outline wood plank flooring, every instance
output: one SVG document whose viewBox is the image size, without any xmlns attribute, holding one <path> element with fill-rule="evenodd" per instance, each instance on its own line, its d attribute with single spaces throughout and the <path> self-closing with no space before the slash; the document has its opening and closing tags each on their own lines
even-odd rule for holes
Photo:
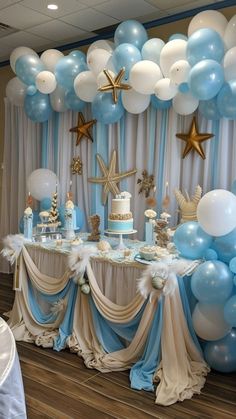
<svg viewBox="0 0 236 419">
<path fill-rule="evenodd" d="M 129 384 L 129 372 L 114 372 L 103 374 L 85 367 L 81 358 L 67 351 L 56 352 L 50 349 L 43 349 L 31 344 L 20 342 L 17 345 L 21 366 L 26 397 L 28 419 L 97 419 L 114 418 L 121 419 L 125 418 L 136 419 L 156 418 L 163 419 L 182 419 L 197 418 L 201 419 L 212 418 L 217 419 L 236 418 L 236 374 L 221 374 L 213 371 L 208 375 L 207 382 L 200 396 L 196 396 L 189 400 L 167 407 L 159 406 L 154 403 L 154 394 L 148 392 L 131 390 Z M 12 285 L 12 276 L 0 274 L 0 314 L 10 310 L 14 297 L 14 293 L 11 289 Z"/>
</svg>

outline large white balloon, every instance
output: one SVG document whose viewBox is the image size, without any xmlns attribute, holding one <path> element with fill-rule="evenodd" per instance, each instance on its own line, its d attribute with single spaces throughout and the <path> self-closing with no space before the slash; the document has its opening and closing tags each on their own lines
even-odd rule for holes
<svg viewBox="0 0 236 419">
<path fill-rule="evenodd" d="M 223 189 L 217 189 L 209 192 L 204 195 L 199 202 L 197 209 L 197 215 L 198 221 L 202 229 L 209 234 L 213 236 L 222 236 L 228 234 L 236 228 L 236 197 L 233 193 Z"/>
<path fill-rule="evenodd" d="M 111 55 L 115 47 L 114 43 L 108 40 L 99 40 L 94 42 L 89 46 L 87 53 L 87 57 L 93 50 L 98 49 L 102 49 L 107 51 L 111 53 Z"/>
<path fill-rule="evenodd" d="M 234 15 L 230 20 L 227 25 L 224 35 L 224 42 L 228 50 L 229 49 L 233 47 L 236 46 L 236 15 Z"/>
<path fill-rule="evenodd" d="M 57 84 L 57 82 L 55 76 L 52 72 L 48 71 L 42 71 L 36 76 L 35 83 L 37 88 L 41 93 L 48 94 L 52 93 L 56 88 Z"/>
<path fill-rule="evenodd" d="M 111 56 L 111 52 L 107 51 L 108 50 L 100 49 L 99 48 L 97 49 L 92 50 L 92 52 L 87 55 L 87 63 L 88 67 L 94 74 L 96 77 L 105 67 L 106 69 L 106 65 Z"/>
<path fill-rule="evenodd" d="M 48 169 L 38 169 L 34 171 L 33 171 L 28 178 L 27 182 L 27 186 L 30 193 L 34 198 L 40 201 L 44 199 L 45 198 L 51 198 L 56 189 L 56 186 L 58 183 L 57 177 L 55 173 Z"/>
<path fill-rule="evenodd" d="M 227 20 L 223 14 L 215 10 L 207 10 L 201 12 L 194 16 L 189 25 L 188 30 L 188 36 L 190 36 L 196 31 L 203 28 L 209 28 L 214 30 L 218 32 L 221 36 L 223 38 L 228 21 Z"/>
<path fill-rule="evenodd" d="M 208 341 L 212 341 L 217 340 L 222 338 L 230 331 L 231 327 L 225 322 L 224 317 L 224 305 L 207 304 L 199 303 L 195 307 L 192 317 L 193 323 L 194 328 L 197 335 L 201 338 Z"/>
<path fill-rule="evenodd" d="M 26 93 L 26 90 L 28 86 L 24 84 L 21 80 L 16 77 L 13 77 L 8 83 L 6 87 L 6 95 L 7 97 L 14 105 L 19 106 L 23 106 Z"/>
<path fill-rule="evenodd" d="M 44 51 L 40 57 L 41 60 L 44 64 L 47 70 L 54 72 L 55 68 L 56 65 L 59 60 L 64 57 L 64 54 L 62 52 L 55 49 L 51 49 Z"/>
<path fill-rule="evenodd" d="M 24 55 L 34 55 L 38 57 L 38 55 L 33 49 L 26 47 L 25 47 L 21 46 L 23 47 L 18 47 L 13 50 L 10 56 L 10 65 L 14 73 L 15 71 L 15 64 L 18 58 L 19 58 Z"/>
<path fill-rule="evenodd" d="M 125 109 L 129 112 L 133 114 L 139 114 L 143 112 L 148 108 L 150 101 L 150 95 L 144 95 L 139 93 L 132 89 L 125 91 L 122 92 L 122 102 Z"/>
<path fill-rule="evenodd" d="M 165 45 L 162 49 L 160 55 L 160 66 L 163 73 L 165 77 L 169 77 L 170 73 L 170 69 L 173 64 L 177 61 L 182 60 L 186 60 L 186 53 L 187 41 L 182 39 L 175 39 L 171 41 L 165 44 Z"/>
<path fill-rule="evenodd" d="M 84 71 L 77 75 L 77 76 L 74 81 L 74 88 L 75 92 L 78 97 L 86 102 L 92 102 L 95 97 L 97 93 L 97 82 L 94 74 L 90 71 Z"/>
<path fill-rule="evenodd" d="M 98 74 L 97 79 L 97 86 L 100 87 L 104 85 L 108 84 L 108 80 L 104 72 L 102 71 Z M 113 71 L 109 70 L 109 75 L 114 79 L 116 75 Z"/>
<path fill-rule="evenodd" d="M 226 53 L 224 57 L 223 63 L 225 79 L 227 81 L 234 80 L 236 77 L 236 46 L 231 48 L 226 52 Z"/>
<path fill-rule="evenodd" d="M 199 100 L 195 98 L 190 94 L 192 93 L 187 93 L 185 94 L 178 92 L 174 98 L 173 99 L 173 107 L 175 111 L 176 112 L 181 115 L 188 115 L 193 113 L 197 108 L 199 104 Z"/>
<path fill-rule="evenodd" d="M 170 80 L 178 85 L 184 82 L 187 82 L 189 74 L 191 67 L 187 60 L 178 60 L 171 66 L 170 71 Z"/>
<path fill-rule="evenodd" d="M 56 88 L 50 95 L 50 102 L 53 109 L 57 112 L 64 112 L 68 109 L 66 105 L 65 98 L 65 92 L 64 88 L 59 85 L 58 84 Z"/>
<path fill-rule="evenodd" d="M 162 78 L 162 74 L 159 65 L 158 65 L 152 61 L 147 60 L 143 60 L 136 63 L 131 69 L 129 77 L 129 82 L 132 87 L 138 92 L 142 94 L 152 94 L 154 91 L 154 87 L 157 81 Z"/>
<path fill-rule="evenodd" d="M 154 92 L 157 97 L 162 100 L 169 100 L 173 98 L 176 94 L 178 90 L 177 86 L 173 83 L 171 81 L 169 78 L 165 78 L 158 80 L 154 87 Z"/>
</svg>

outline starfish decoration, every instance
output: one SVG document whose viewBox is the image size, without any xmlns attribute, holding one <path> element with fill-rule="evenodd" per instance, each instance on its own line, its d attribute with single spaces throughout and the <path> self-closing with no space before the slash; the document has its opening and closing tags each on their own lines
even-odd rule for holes
<svg viewBox="0 0 236 419">
<path fill-rule="evenodd" d="M 107 168 L 102 158 L 98 153 L 96 156 L 97 160 L 103 175 L 102 177 L 95 178 L 95 177 L 87 179 L 89 182 L 101 184 L 103 185 L 102 202 L 104 206 L 107 200 L 109 191 L 116 195 L 120 193 L 120 191 L 117 185 L 120 181 L 122 179 L 132 175 L 138 171 L 135 169 L 122 173 L 115 173 L 116 165 L 116 150 L 113 150 L 110 162 L 109 167 Z"/>
<path fill-rule="evenodd" d="M 82 170 L 83 164 L 79 156 L 78 157 L 74 157 L 72 160 L 72 162 L 70 166 L 72 171 L 72 174 L 80 174 L 80 175 L 82 174 Z"/>
<path fill-rule="evenodd" d="M 117 75 L 116 75 L 114 79 L 111 74 L 110 75 L 109 70 L 104 69 L 103 71 L 109 83 L 101 87 L 97 90 L 106 92 L 108 91 L 112 91 L 112 96 L 115 104 L 118 100 L 118 91 L 121 90 L 127 90 L 131 89 L 131 86 L 127 84 L 121 82 L 125 72 L 125 68 L 122 68 Z"/>
<path fill-rule="evenodd" d="M 186 144 L 183 153 L 182 158 L 185 158 L 186 156 L 192 149 L 197 151 L 197 153 L 203 158 L 201 159 L 205 159 L 205 154 L 204 152 L 201 144 L 202 142 L 211 138 L 214 136 L 213 134 L 205 133 L 200 134 L 198 131 L 196 122 L 196 118 L 194 117 L 191 124 L 190 130 L 188 134 L 183 134 L 179 133 L 175 135 L 187 143 Z"/>
<path fill-rule="evenodd" d="M 142 175 L 143 178 L 141 179 L 139 178 L 136 183 L 140 185 L 139 192 L 139 194 L 143 192 L 145 192 L 145 196 L 146 198 L 149 197 L 151 189 L 154 189 L 155 187 L 154 179 L 154 175 L 148 175 L 148 174 L 147 170 L 143 170 Z"/>
<path fill-rule="evenodd" d="M 85 122 L 85 120 L 83 115 L 80 111 L 78 114 L 78 119 L 77 126 L 70 129 L 69 131 L 75 133 L 77 133 L 77 137 L 76 146 L 78 146 L 82 138 L 85 137 L 89 139 L 93 142 L 93 139 L 89 131 L 89 128 L 96 123 L 96 120 L 94 119 L 90 121 Z"/>
</svg>

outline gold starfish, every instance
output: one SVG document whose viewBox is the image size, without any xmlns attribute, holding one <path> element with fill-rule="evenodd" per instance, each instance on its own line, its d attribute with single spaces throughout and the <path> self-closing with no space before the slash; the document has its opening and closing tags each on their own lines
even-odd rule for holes
<svg viewBox="0 0 236 419">
<path fill-rule="evenodd" d="M 202 142 L 211 138 L 214 136 L 213 134 L 205 133 L 200 134 L 198 131 L 196 122 L 196 118 L 194 117 L 191 124 L 190 130 L 188 134 L 182 134 L 180 133 L 176 134 L 177 137 L 185 141 L 186 143 L 183 153 L 182 158 L 185 158 L 186 156 L 192 149 L 197 151 L 197 153 L 203 158 L 201 159 L 205 159 L 205 154 L 201 145 Z"/>
<path fill-rule="evenodd" d="M 77 133 L 77 137 L 76 146 L 78 146 L 82 138 L 85 137 L 89 139 L 93 142 L 93 139 L 89 131 L 89 129 L 92 125 L 96 123 L 96 120 L 94 119 L 90 121 L 85 122 L 85 120 L 83 115 L 80 111 L 78 114 L 78 119 L 77 126 L 70 129 L 69 131 L 72 132 Z"/>
<path fill-rule="evenodd" d="M 109 191 L 116 195 L 120 193 L 120 191 L 117 185 L 120 181 L 120 180 L 124 178 L 133 175 L 138 171 L 135 169 L 122 173 L 115 173 L 116 163 L 116 150 L 113 150 L 110 162 L 109 167 L 107 168 L 102 158 L 98 153 L 96 156 L 97 160 L 103 175 L 102 177 L 95 178 L 95 177 L 87 179 L 89 182 L 101 184 L 103 185 L 102 202 L 104 206 L 107 200 Z"/>
<path fill-rule="evenodd" d="M 98 90 L 101 91 L 112 91 L 112 96 L 115 104 L 118 100 L 118 90 L 127 90 L 131 89 L 131 86 L 127 84 L 123 83 L 121 83 L 121 79 L 123 78 L 125 72 L 125 68 L 122 68 L 117 75 L 116 75 L 114 79 L 111 74 L 110 75 L 109 70 L 104 69 L 103 71 L 109 83 L 105 85 L 100 87 Z"/>
</svg>

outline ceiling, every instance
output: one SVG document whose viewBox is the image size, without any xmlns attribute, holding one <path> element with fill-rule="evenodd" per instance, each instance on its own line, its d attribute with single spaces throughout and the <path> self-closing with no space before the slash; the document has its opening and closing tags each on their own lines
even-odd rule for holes
<svg viewBox="0 0 236 419">
<path fill-rule="evenodd" d="M 32 48 L 37 51 L 41 51 L 50 48 L 54 48 L 94 37 L 99 34 L 101 35 L 107 31 L 115 28 L 120 22 L 131 18 L 135 18 L 141 22 L 147 22 L 152 20 L 170 16 L 200 7 L 217 3 L 216 1 L 210 0 L 116 0 L 34 0 L 24 0 L 20 1 L 10 0 L 0 0 L 0 62 L 8 60 L 11 52 L 15 48 L 19 46 L 27 46 Z M 55 11 L 47 9 L 47 3 L 56 3 L 59 8 Z M 1 28 L 1 24 L 9 26 Z"/>
</svg>

